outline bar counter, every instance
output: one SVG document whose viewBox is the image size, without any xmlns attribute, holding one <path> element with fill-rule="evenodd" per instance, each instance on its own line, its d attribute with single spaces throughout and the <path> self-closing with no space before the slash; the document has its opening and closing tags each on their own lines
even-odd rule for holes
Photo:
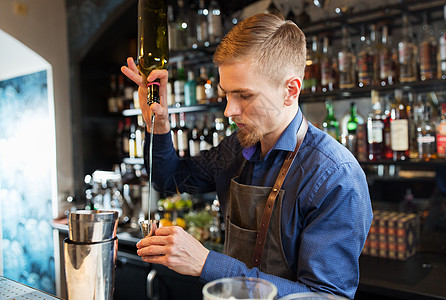
<svg viewBox="0 0 446 300">
<path fill-rule="evenodd" d="M 360 259 L 360 283 L 355 299 L 381 299 L 385 300 L 400 299 L 435 300 L 446 299 L 446 256 L 441 254 L 419 252 L 405 261 L 400 261 L 380 258 L 362 255 Z M 136 244 L 141 238 L 140 233 L 136 231 L 132 232 L 123 231 L 118 233 L 118 266 L 116 286 L 119 286 L 119 264 L 129 264 L 130 261 L 140 264 L 140 267 L 152 268 L 155 267 L 142 261 L 136 254 Z M 190 299 L 201 299 L 200 291 L 203 285 L 196 278 L 180 275 L 162 266 L 156 266 L 157 273 L 171 278 L 175 278 L 176 282 L 184 282 L 187 289 L 192 289 L 196 298 L 190 297 Z M 53 227 L 59 230 L 60 235 L 67 235 L 68 231 L 68 226 L 54 223 Z M 143 278 L 142 282 L 146 283 L 147 279 Z"/>
</svg>

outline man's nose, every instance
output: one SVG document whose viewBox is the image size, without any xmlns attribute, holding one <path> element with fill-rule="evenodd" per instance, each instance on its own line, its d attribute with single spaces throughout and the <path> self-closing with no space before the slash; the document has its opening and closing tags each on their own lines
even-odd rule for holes
<svg viewBox="0 0 446 300">
<path fill-rule="evenodd" d="M 224 115 L 229 118 L 230 117 L 232 117 L 239 116 L 241 112 L 240 106 L 236 99 L 234 99 L 231 95 L 230 97 L 229 92 L 226 96 L 227 100 L 226 109 L 225 107 Z"/>
</svg>

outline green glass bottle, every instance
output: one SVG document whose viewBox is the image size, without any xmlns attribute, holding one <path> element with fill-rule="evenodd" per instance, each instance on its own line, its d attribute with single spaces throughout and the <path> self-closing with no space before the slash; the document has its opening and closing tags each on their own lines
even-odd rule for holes
<svg viewBox="0 0 446 300">
<path fill-rule="evenodd" d="M 138 7 L 138 63 L 137 61 L 138 68 L 142 75 L 144 80 L 146 80 L 151 71 L 155 69 L 167 69 L 169 56 L 168 37 L 167 10 L 167 0 L 139 0 Z M 159 92 L 159 81 L 157 80 L 148 84 L 148 97 L 147 102 L 149 105 L 154 102 L 159 103 L 160 99 Z"/>
<path fill-rule="evenodd" d="M 327 133 L 337 140 L 339 140 L 339 123 L 334 114 L 333 104 L 331 100 L 327 100 L 326 103 L 327 115 L 323 123 L 323 131 Z"/>
<path fill-rule="evenodd" d="M 355 102 L 351 102 L 350 109 L 350 117 L 347 123 L 347 138 L 346 145 L 349 150 L 357 157 L 358 153 L 358 121 L 357 110 Z"/>
</svg>

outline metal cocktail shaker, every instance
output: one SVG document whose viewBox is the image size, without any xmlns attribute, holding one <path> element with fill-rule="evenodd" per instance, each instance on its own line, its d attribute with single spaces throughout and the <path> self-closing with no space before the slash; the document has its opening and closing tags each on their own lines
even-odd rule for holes
<svg viewBox="0 0 446 300">
<path fill-rule="evenodd" d="M 83 300 L 87 299 L 104 300 L 112 299 L 113 295 L 115 275 L 115 267 L 117 252 L 117 235 L 116 237 L 118 214 L 116 211 L 94 210 L 96 211 L 81 211 L 71 212 L 68 217 L 69 233 L 69 237 L 64 240 L 64 249 L 65 267 L 68 295 L 69 300 Z"/>
</svg>

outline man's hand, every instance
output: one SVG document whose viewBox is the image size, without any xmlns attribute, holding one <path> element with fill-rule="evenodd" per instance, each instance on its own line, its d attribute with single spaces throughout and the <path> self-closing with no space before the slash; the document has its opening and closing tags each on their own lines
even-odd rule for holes
<svg viewBox="0 0 446 300">
<path fill-rule="evenodd" d="M 122 66 L 120 71 L 139 86 L 138 91 L 139 102 L 144 119 L 147 125 L 147 131 L 150 132 L 151 128 L 151 117 L 153 112 L 155 115 L 155 123 L 154 134 L 163 134 L 170 131 L 170 126 L 168 117 L 167 98 L 167 88 L 168 74 L 167 70 L 153 70 L 149 75 L 146 82 L 134 62 L 133 58 L 129 57 L 127 61 L 128 66 Z M 160 104 L 155 103 L 150 106 L 147 103 L 147 97 L 148 93 L 147 88 L 147 83 L 155 80 L 156 79 L 160 79 Z"/>
<path fill-rule="evenodd" d="M 203 245 L 180 227 L 176 226 L 162 227 L 157 229 L 154 236 L 149 236 L 143 239 L 136 245 L 138 249 L 137 253 L 145 262 L 152 263 L 161 264 L 181 274 L 195 276 L 200 276 L 200 275 L 209 252 Z"/>
</svg>

